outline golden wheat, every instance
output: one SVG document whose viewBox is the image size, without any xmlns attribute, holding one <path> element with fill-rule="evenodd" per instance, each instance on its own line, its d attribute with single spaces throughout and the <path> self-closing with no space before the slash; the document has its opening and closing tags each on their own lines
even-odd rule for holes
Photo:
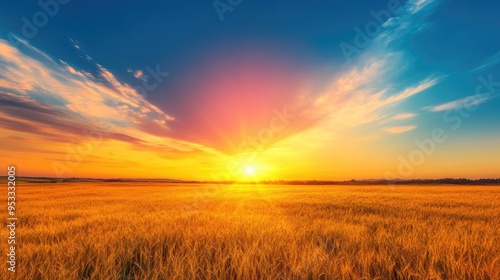
<svg viewBox="0 0 500 280">
<path fill-rule="evenodd" d="M 16 279 L 254 279 L 500 279 L 500 187 L 421 186 L 407 187 L 363 186 L 302 186 L 230 185 L 216 186 L 151 183 L 58 183 L 54 184 L 25 184 L 17 187 L 18 209 L 18 258 Z M 13 274 L 3 269 L 0 275 L 4 279 L 14 279 Z"/>
</svg>

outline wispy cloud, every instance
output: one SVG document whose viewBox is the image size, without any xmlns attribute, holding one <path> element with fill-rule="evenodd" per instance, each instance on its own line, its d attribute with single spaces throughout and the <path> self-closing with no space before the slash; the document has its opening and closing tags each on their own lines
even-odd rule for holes
<svg viewBox="0 0 500 280">
<path fill-rule="evenodd" d="M 425 80 L 421 81 L 418 85 L 409 87 L 402 91 L 402 92 L 392 96 L 386 99 L 386 102 L 391 103 L 399 101 L 406 99 L 427 89 L 437 84 L 440 79 L 441 78 L 426 78 Z"/>
<path fill-rule="evenodd" d="M 344 135 L 352 141 L 356 139 L 377 139 L 381 137 L 391 137 L 373 128 L 372 124 L 381 125 L 390 121 L 397 121 L 408 120 L 417 116 L 413 113 L 400 113 L 405 102 L 433 87 L 445 78 L 446 74 L 436 73 L 421 77 L 415 76 L 411 79 L 400 79 L 403 75 L 412 65 L 408 63 L 408 54 L 397 47 L 394 43 L 416 32 L 421 31 L 423 16 L 417 15 L 435 1 L 409 1 L 405 5 L 402 13 L 388 20 L 382 31 L 363 52 L 343 73 L 337 73 L 320 92 L 306 93 L 300 102 L 307 101 L 305 106 L 299 108 L 300 119 L 308 124 L 301 137 L 290 136 L 290 141 L 284 140 L 284 144 L 276 144 L 282 149 L 294 150 L 290 146 L 313 141 L 327 143 Z M 382 128 L 382 131 L 392 134 L 399 134 L 413 130 L 418 126 L 409 125 Z M 311 138 L 311 141 L 303 140 Z"/>
<path fill-rule="evenodd" d="M 500 52 L 497 52 L 497 53 L 489 57 L 484 61 L 482 65 L 472 70 L 474 72 L 482 70 L 485 70 L 496 65 L 496 64 L 500 63 Z"/>
<path fill-rule="evenodd" d="M 408 3 L 407 9 L 408 13 L 413 14 L 418 12 L 430 4 L 434 2 L 433 0 L 410 0 Z"/>
<path fill-rule="evenodd" d="M 409 126 L 405 126 L 389 127 L 384 129 L 384 131 L 385 131 L 392 134 L 398 134 L 410 131 L 416 128 L 416 126 L 411 125 Z"/>
<path fill-rule="evenodd" d="M 399 113 L 401 114 L 394 115 L 394 116 L 389 119 L 391 120 L 404 120 L 412 118 L 416 116 L 416 114 L 412 113 Z"/>
<path fill-rule="evenodd" d="M 147 78 L 143 72 L 142 70 L 136 70 L 134 71 L 130 69 L 127 69 L 127 72 L 132 73 L 132 75 L 136 78 L 140 80 L 144 80 L 143 81 L 147 80 Z"/>
<path fill-rule="evenodd" d="M 438 105 L 424 107 L 423 109 L 434 112 L 437 112 L 449 110 L 460 108 L 475 106 L 483 103 L 489 100 L 489 99 L 493 97 L 489 95 L 488 96 L 483 94 L 478 94 L 476 95 L 468 96 L 464 98 L 453 101 Z"/>
<path fill-rule="evenodd" d="M 4 65 L 0 70 L 0 125 L 5 129 L 25 134 L 29 133 L 53 140 L 72 142 L 79 142 L 83 130 L 90 130 L 101 122 L 109 123 L 109 138 L 135 145 L 150 146 L 152 150 L 160 146 L 181 151 L 202 151 L 213 153 L 212 149 L 197 144 L 175 139 L 170 135 L 169 123 L 176 119 L 146 100 L 128 84 L 118 81 L 112 73 L 101 65 L 96 64 L 96 74 L 76 69 L 65 62 L 54 60 L 28 43 L 23 41 L 25 51 L 21 51 L 0 39 L 0 63 Z"/>
</svg>

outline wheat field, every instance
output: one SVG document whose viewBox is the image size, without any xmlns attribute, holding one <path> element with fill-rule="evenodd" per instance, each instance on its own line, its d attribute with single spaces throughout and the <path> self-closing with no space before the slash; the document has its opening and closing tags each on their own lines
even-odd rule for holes
<svg viewBox="0 0 500 280">
<path fill-rule="evenodd" d="M 212 186 L 196 184 L 78 182 L 80 183 L 22 184 L 17 188 L 18 226 L 17 273 L 12 273 L 4 269 L 1 273 L 2 279 L 230 279 L 500 279 L 500 187 L 470 186 L 338 186 L 230 185 Z M 8 235 L 4 227 L 2 237 Z"/>
</svg>

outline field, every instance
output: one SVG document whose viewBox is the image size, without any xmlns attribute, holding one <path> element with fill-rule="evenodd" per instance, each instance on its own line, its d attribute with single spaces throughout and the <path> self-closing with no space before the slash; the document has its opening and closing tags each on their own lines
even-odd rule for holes
<svg viewBox="0 0 500 280">
<path fill-rule="evenodd" d="M 82 183 L 22 184 L 17 188 L 18 225 L 17 234 L 17 271 L 15 275 L 4 268 L 0 274 L 2 279 L 255 279 L 500 279 L 500 187 L 470 186 L 411 186 L 301 186 L 233 185 L 214 186 L 155 183 Z M 8 247 L 5 237 L 9 234 L 2 228 L 2 253 Z"/>
</svg>

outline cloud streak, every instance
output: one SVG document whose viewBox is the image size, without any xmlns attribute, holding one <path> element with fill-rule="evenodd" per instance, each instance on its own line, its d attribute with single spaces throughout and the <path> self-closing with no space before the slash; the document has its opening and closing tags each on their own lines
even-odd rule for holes
<svg viewBox="0 0 500 280">
<path fill-rule="evenodd" d="M 500 52 L 497 52 L 497 53 L 487 58 L 484 63 L 480 66 L 472 70 L 472 72 L 485 70 L 496 65 L 496 64 L 500 63 Z"/>
<path fill-rule="evenodd" d="M 416 126 L 400 126 L 396 127 L 388 127 L 383 130 L 391 134 L 398 134 L 410 131 L 416 128 Z"/>
<path fill-rule="evenodd" d="M 465 108 L 475 106 L 486 102 L 493 97 L 490 95 L 480 94 L 476 94 L 478 95 L 473 95 L 453 101 L 438 105 L 424 107 L 423 109 L 433 112 L 438 112 L 456 109 L 459 108 Z"/>
<path fill-rule="evenodd" d="M 413 113 L 399 113 L 401 114 L 394 115 L 394 116 L 389 119 L 391 120 L 404 120 L 413 118 L 417 115 Z"/>
<path fill-rule="evenodd" d="M 55 61 L 46 54 L 25 42 L 21 50 L 12 46 L 6 40 L 0 40 L 0 63 L 4 66 L 0 70 L 0 89 L 1 127 L 24 134 L 29 133 L 59 141 L 78 142 L 83 130 L 90 130 L 103 122 L 109 125 L 109 139 L 125 142 L 135 145 L 150 145 L 152 150 L 155 146 L 162 145 L 183 151 L 201 150 L 212 153 L 213 150 L 196 144 L 174 139 L 170 135 L 169 123 L 176 119 L 172 116 L 167 114 L 146 100 L 128 84 L 122 83 L 108 70 L 101 65 L 96 64 L 96 74 L 77 69 L 62 61 Z"/>
</svg>

